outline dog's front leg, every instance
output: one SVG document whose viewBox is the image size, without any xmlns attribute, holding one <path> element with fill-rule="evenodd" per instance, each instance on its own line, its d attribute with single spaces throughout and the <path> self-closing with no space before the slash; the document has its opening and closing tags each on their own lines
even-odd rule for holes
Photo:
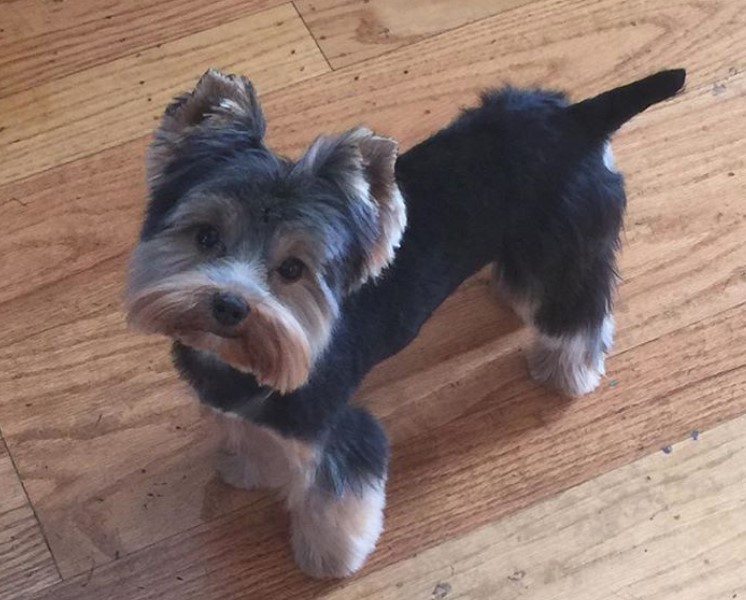
<svg viewBox="0 0 746 600">
<path fill-rule="evenodd" d="M 291 514 L 293 550 L 298 567 L 314 577 L 347 577 L 360 569 L 374 548 L 382 530 L 388 450 L 387 440 L 379 423 L 368 413 L 360 409 L 347 407 L 329 432 L 324 442 L 316 472 L 306 486 L 300 485 L 289 490 L 288 505 Z"/>
<path fill-rule="evenodd" d="M 223 438 L 217 459 L 217 469 L 222 479 L 226 484 L 246 490 L 259 489 L 273 489 L 288 490 L 302 486 L 304 481 L 314 472 L 318 461 L 317 445 L 281 435 L 272 429 L 255 423 L 238 415 L 227 413 L 219 413 L 218 418 L 223 434 Z"/>
</svg>

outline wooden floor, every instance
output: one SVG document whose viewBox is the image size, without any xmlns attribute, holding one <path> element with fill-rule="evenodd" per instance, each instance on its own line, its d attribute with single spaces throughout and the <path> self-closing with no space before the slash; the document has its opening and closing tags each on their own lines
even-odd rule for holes
<svg viewBox="0 0 746 600">
<path fill-rule="evenodd" d="M 746 598 L 746 73 L 746 3 L 739 0 L 264 0 L 0 0 L 0 331 L 0 599 L 95 600 L 455 599 L 720 600 Z M 394 443 L 386 532 L 363 573 L 346 582 L 315 582 L 300 574 L 291 563 L 285 514 L 270 495 L 233 491 L 218 481 L 212 463 L 214 436 L 170 368 L 166 342 L 126 332 L 120 305 L 123 273 L 144 204 L 143 153 L 158 115 L 171 96 L 188 87 L 210 65 L 247 74 L 256 82 L 268 116 L 270 144 L 292 155 L 317 135 L 363 122 L 409 146 L 445 123 L 482 88 L 506 82 L 567 88 L 576 99 L 667 66 L 687 66 L 690 76 L 685 94 L 638 117 L 615 138 L 616 161 L 627 175 L 630 203 L 625 229 L 616 345 L 600 390 L 570 403 L 529 382 L 523 358 L 527 335 L 513 315 L 489 296 L 486 274 L 471 279 L 442 307 L 413 346 L 372 373 L 357 398 L 384 419 Z"/>
</svg>

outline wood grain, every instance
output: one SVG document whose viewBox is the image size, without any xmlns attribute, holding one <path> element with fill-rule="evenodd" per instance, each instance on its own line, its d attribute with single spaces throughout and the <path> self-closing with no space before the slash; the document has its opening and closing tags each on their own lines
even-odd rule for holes
<svg viewBox="0 0 746 600">
<path fill-rule="evenodd" d="M 13 6 L 17 41 L 36 36 L 58 46 L 63 56 L 55 72 L 49 56 L 27 56 L 49 75 L 36 81 L 13 70 L 17 92 L 0 100 L 0 141 L 25 138 L 2 148 L 0 207 L 6 227 L 0 247 L 0 424 L 66 582 L 41 594 L 46 599 L 237 598 L 311 598 L 334 592 L 339 585 L 309 582 L 290 564 L 285 517 L 271 496 L 231 491 L 218 482 L 211 462 L 215 437 L 169 366 L 167 342 L 126 333 L 119 305 L 127 253 L 136 235 L 144 199 L 142 164 L 147 134 L 166 100 L 210 64 L 248 72 L 258 82 L 269 121 L 270 141 L 281 151 L 295 153 L 320 131 L 338 130 L 364 120 L 408 146 L 442 125 L 481 88 L 504 81 L 567 87 L 577 98 L 665 66 L 686 65 L 691 73 L 686 94 L 635 119 L 615 140 L 616 161 L 628 175 L 630 202 L 622 259 L 623 281 L 617 312 L 620 332 L 604 389 L 591 397 L 567 404 L 527 381 L 523 353 L 528 337 L 512 314 L 489 299 L 485 273 L 470 280 L 440 309 L 414 345 L 370 375 L 358 398 L 383 418 L 395 444 L 386 536 L 366 573 L 374 573 L 455 537 L 488 530 L 495 521 L 699 430 L 746 413 L 744 328 L 746 289 L 746 8 L 739 0 L 678 1 L 662 6 L 639 0 L 542 0 L 504 11 L 510 0 L 491 5 L 504 12 L 461 27 L 471 10 L 491 10 L 488 4 L 470 0 L 466 8 L 417 0 L 390 26 L 408 46 L 330 73 L 315 44 L 290 4 L 245 17 L 259 5 L 228 0 L 198 7 L 189 0 L 168 0 L 162 3 L 72 3 L 63 16 L 50 4 L 0 2 L 0 15 Z M 28 534 L 27 559 L 0 565 L 0 576 L 20 581 L 52 560 L 38 549 L 42 539 L 31 508 L 23 504 L 1 513 Z M 327 18 L 311 25 L 329 47 L 354 40 L 356 2 L 328 3 Z M 114 6 L 116 26 L 138 31 L 118 47 L 101 16 Z M 603 563 L 579 582 L 588 588 L 605 575 Z M 389 19 L 386 0 L 370 0 L 378 19 Z M 729 549 L 744 547 L 738 540 L 714 555 L 726 571 Z M 414 559 L 412 577 L 403 584 L 417 587 L 421 563 Z M 486 586 L 465 591 L 480 599 L 495 589 Z M 719 593 L 722 578 L 696 584 Z M 666 574 L 649 588 L 666 594 Z M 619 588 L 624 598 L 648 588 Z M 63 31 L 69 31 L 71 49 L 62 51 Z M 39 577 L 37 590 L 59 578 Z M 481 556 L 490 561 L 499 538 Z M 209 12 L 224 6 L 225 20 Z M 410 595 L 435 596 L 433 588 Z"/>
<path fill-rule="evenodd" d="M 541 0 L 404 47 L 398 51 L 339 70 L 325 76 L 293 86 L 292 94 L 279 92 L 264 96 L 271 140 L 277 131 L 283 133 L 278 148 L 289 153 L 300 151 L 319 130 L 332 131 L 355 125 L 363 117 L 366 123 L 401 140 L 406 146 L 438 129 L 464 105 L 472 103 L 482 89 L 507 83 L 567 89 L 578 99 L 663 68 L 682 65 L 687 67 L 689 90 L 705 86 L 717 93 L 728 90 L 727 79 L 746 71 L 746 4 L 725 0 L 702 3 L 685 0 L 653 5 L 643 0 L 560 0 L 552 2 Z"/>
<path fill-rule="evenodd" d="M 0 439 L 0 483 L 0 513 L 4 513 L 13 509 L 20 507 L 26 503 L 26 497 L 23 490 L 4 442 Z"/>
<path fill-rule="evenodd" d="M 368 574 L 516 511 L 688 436 L 693 429 L 702 430 L 744 413 L 746 404 L 742 391 L 746 381 L 746 338 L 731 333 L 746 326 L 746 313 L 742 306 L 615 356 L 619 384 L 574 402 L 564 402 L 520 377 L 522 356 L 516 346 L 512 356 L 492 364 L 491 372 L 499 377 L 465 415 L 449 425 L 415 439 L 402 440 L 395 446 L 385 533 L 372 560 L 363 572 Z M 174 598 L 231 600 L 245 597 L 247 589 L 258 597 L 292 599 L 320 598 L 341 584 L 309 580 L 291 566 L 285 519 L 265 503 L 266 497 L 247 493 L 255 503 L 227 516 L 210 522 L 73 580 L 41 596 L 58 600 Z M 666 372 L 646 368 L 651 364 L 660 364 L 672 356 L 677 357 Z"/>
<path fill-rule="evenodd" d="M 142 194 L 140 171 L 144 141 L 138 140 L 1 189 L 4 214 L 13 226 L 0 242 L 2 280 L 13 284 L 2 287 L 0 373 L 0 419 L 65 577 L 117 559 L 256 501 L 253 496 L 229 493 L 216 482 L 210 462 L 211 439 L 168 365 L 167 344 L 125 333 L 118 306 L 126 252 L 135 236 Z M 657 40 L 671 57 L 690 50 L 693 72 L 690 93 L 641 117 L 620 135 L 616 147 L 619 163 L 630 175 L 631 202 L 623 264 L 627 281 L 621 291 L 619 352 L 627 351 L 739 305 L 744 298 L 744 196 L 743 74 L 730 74 L 714 92 L 711 84 L 736 42 L 727 40 L 728 20 L 735 18 L 732 6 L 723 2 L 713 14 L 725 37 L 714 42 L 695 33 L 711 24 L 693 24 L 701 9 L 697 4 L 678 18 L 689 37 L 663 32 Z M 455 425 L 496 396 L 503 400 L 547 397 L 527 383 L 520 347 L 526 341 L 514 318 L 488 300 L 484 276 L 470 281 L 441 310 L 412 348 L 374 373 L 360 396 L 385 418 L 405 462 L 425 451 L 400 445 Z M 408 48 L 370 62 L 370 73 L 381 77 L 382 90 L 371 89 L 372 80 L 352 84 L 346 96 L 337 92 L 354 79 L 350 69 L 266 95 L 273 142 L 290 151 L 322 127 L 337 129 L 369 114 L 391 134 L 401 127 L 405 146 L 440 123 L 484 81 L 511 66 L 510 54 L 491 61 L 480 53 L 497 34 L 507 48 L 542 72 L 551 70 L 550 50 L 531 45 L 534 23 L 512 16 L 513 31 L 499 18 L 480 22 L 439 37 L 449 53 L 424 41 L 434 63 L 418 62 L 423 85 L 403 74 L 403 67 L 423 51 Z M 558 29 L 545 31 L 568 64 L 586 64 L 576 81 L 579 91 L 621 80 L 606 70 L 619 67 L 629 48 L 623 44 L 592 65 L 583 55 L 596 36 L 580 20 L 587 3 L 564 3 L 576 12 L 557 16 L 551 3 L 540 4 Z M 695 407 L 716 420 L 741 408 L 714 402 Z M 611 359 L 612 378 L 637 380 L 646 362 L 627 372 Z M 437 65 L 446 84 L 444 96 L 428 96 Z M 610 1 L 590 5 L 598 17 L 625 10 Z M 379 112 L 369 101 L 398 94 L 399 103 Z M 434 539 L 413 537 L 400 556 Z M 462 524 L 467 528 L 494 513 L 484 510 Z M 430 97 L 441 120 L 424 113 L 423 104 Z M 519 413 L 517 426 L 543 418 Z M 650 58 L 640 54 L 638 69 L 655 67 Z M 499 419 L 506 409 L 497 403 L 490 419 Z M 630 457 L 601 455 L 600 460 L 622 461 Z M 526 84 L 534 76 L 532 71 L 516 75 Z M 722 330 L 728 341 L 737 336 L 737 329 Z M 645 389 L 634 389 L 641 402 L 649 398 Z M 570 66 L 554 78 L 576 73 Z M 456 81 L 476 80 L 459 90 Z M 286 532 L 276 530 L 280 549 Z M 454 468 L 470 469 L 456 458 Z M 435 499 L 449 492 L 434 490 Z M 660 19 L 673 17 L 659 9 Z M 599 426 L 614 428 L 612 419 Z"/>
<path fill-rule="evenodd" d="M 551 54 L 522 41 L 529 35 L 518 27 L 511 36 L 500 19 L 490 20 L 491 28 L 482 23 L 442 36 L 435 52 L 406 49 L 391 56 L 366 63 L 367 69 L 381 84 L 380 90 L 367 80 L 354 82 L 350 68 L 263 97 L 270 124 L 270 139 L 281 151 L 294 152 L 310 141 L 320 129 L 308 126 L 309 121 L 326 130 L 336 130 L 365 120 L 400 139 L 405 147 L 437 128 L 463 103 L 472 102 L 476 90 L 498 80 L 510 67 L 510 56 L 498 57 L 485 64 L 480 53 L 497 34 L 504 46 L 528 59 L 531 51 L 537 54 L 535 64 L 551 71 Z M 24 269 L 0 261 L 1 282 L 13 282 L 0 288 L 0 299 L 11 297 L 80 269 L 96 260 L 106 260 L 127 250 L 138 215 L 136 204 L 143 195 L 142 168 L 144 141 L 137 141 L 109 152 L 21 183 L 0 187 L 0 205 L 22 231 L 8 243 L 8 248 L 23 247 Z M 731 75 L 723 65 L 738 65 L 738 56 L 746 54 L 746 48 L 733 47 L 745 37 L 732 34 L 743 12 L 734 14 L 734 5 L 719 3 L 711 19 L 724 31 L 717 44 L 697 34 L 699 30 L 712 31 L 709 21 L 700 27 L 698 7 L 691 8 L 686 24 L 692 35 L 659 40 L 670 56 L 684 53 L 683 45 L 690 49 L 690 89 L 707 87 L 718 92 L 717 100 L 735 104 L 742 89 L 736 66 L 729 67 Z M 626 49 L 621 49 L 611 70 L 630 71 L 614 77 L 605 71 L 606 65 L 594 64 L 581 72 L 570 66 L 585 59 L 582 46 L 562 61 L 569 66 L 564 77 L 551 75 L 551 80 L 568 87 L 573 80 L 574 96 L 590 93 L 666 64 L 664 55 L 657 64 L 640 64 L 634 72 L 622 64 Z M 690 152 L 689 163 L 699 169 L 699 179 L 715 164 L 719 178 L 744 166 L 738 154 L 717 152 L 723 134 L 738 141 L 743 131 L 737 118 L 724 128 L 722 120 L 696 132 L 690 127 L 682 152 L 693 143 L 708 147 L 708 160 L 700 163 L 697 152 Z M 78 243 L 73 222 L 62 228 L 65 236 L 50 236 L 49 224 L 57 225 L 70 205 L 76 217 L 100 215 L 84 233 L 95 236 L 101 227 L 106 236 L 97 237 L 98 245 Z M 449 86 L 446 92 L 435 97 L 427 86 L 415 86 L 411 78 L 403 74 L 403 68 L 419 55 L 432 55 L 432 64 L 423 63 L 421 76 L 430 83 L 437 76 Z M 576 42 L 583 37 L 582 19 L 571 16 L 584 13 L 587 3 L 575 3 L 565 20 L 557 22 L 557 30 Z M 636 142 L 635 151 L 649 142 L 657 144 L 655 150 L 675 151 L 668 142 L 669 129 L 662 119 L 652 135 Z M 637 168 L 624 158 L 626 134 L 649 116 L 645 115 L 623 130 L 616 148 L 626 171 Z M 615 13 L 605 27 L 632 19 L 641 9 L 634 5 L 623 19 L 610 2 L 599 14 Z M 646 161 L 640 175 L 670 176 L 670 162 L 661 163 L 661 169 L 653 171 Z M 390 97 L 403 99 L 382 113 L 376 99 Z M 60 252 L 44 252 L 49 240 L 65 240 Z M 531 72 L 513 76 L 516 82 L 527 84 L 537 81 Z M 720 186 L 743 186 L 742 178 L 713 182 Z M 105 207 L 132 206 L 121 215 L 107 214 Z M 27 207 L 34 207 L 34 228 L 28 225 Z M 463 74 L 478 63 L 469 76 L 473 81 L 464 87 Z M 452 79 L 461 73 L 461 87 L 454 86 Z M 723 173 L 720 156 L 730 162 Z M 51 219 L 41 213 L 51 206 Z M 106 169 L 111 164 L 121 165 L 120 170 Z M 87 177 L 85 189 L 79 179 Z M 727 87 L 731 78 L 736 77 L 732 87 Z"/>
<path fill-rule="evenodd" d="M 329 600 L 389 600 L 433 597 L 436 590 L 449 590 L 446 597 L 480 600 L 506 600 L 518 597 L 528 600 L 592 600 L 621 599 L 650 600 L 716 600 L 746 595 L 746 562 L 742 559 L 746 542 L 746 523 L 742 517 L 746 507 L 746 438 L 746 417 L 741 417 L 701 435 L 696 442 L 692 437 L 672 446 L 669 454 L 659 452 L 589 481 L 558 496 L 372 574 L 323 597 Z"/>
<path fill-rule="evenodd" d="M 145 0 L 109 0 L 105 2 L 88 2 L 84 0 L 12 0 L 0 3 L 0 71 L 2 75 L 1 97 L 37 86 L 40 81 L 45 82 L 122 57 L 129 53 L 214 27 L 228 21 L 284 3 L 287 0 L 218 0 L 207 3 L 194 0 L 162 0 L 156 3 Z"/>
<path fill-rule="evenodd" d="M 167 342 L 126 333 L 118 302 L 121 289 L 123 259 L 109 261 L 18 301 L 28 304 L 28 318 L 44 320 L 51 304 L 56 308 L 53 317 L 31 334 L 27 325 L 17 320 L 2 335 L 10 343 L 0 351 L 0 363 L 13 369 L 1 376 L 2 400 L 7 411 L 0 418 L 13 451 L 17 451 L 25 483 L 49 538 L 64 577 L 81 572 L 193 526 L 252 500 L 244 495 L 230 492 L 218 484 L 211 459 L 217 434 L 208 430 L 186 388 L 176 381 L 169 359 Z"/>
<path fill-rule="evenodd" d="M 145 152 L 148 139 L 141 138 L 124 145 L 102 151 L 90 157 L 57 167 L 28 180 L 0 187 L 0 209 L 8 226 L 7 235 L 0 239 L 0 258 L 0 277 L 0 303 L 27 295 L 36 290 L 124 254 L 136 238 L 146 195 L 144 167 Z"/>
<path fill-rule="evenodd" d="M 0 181 L 11 181 L 105 149 L 145 134 L 150 131 L 169 99 L 181 91 L 192 87 L 198 77 L 210 66 L 250 74 L 263 89 L 272 90 L 329 70 L 328 66 L 294 8 L 287 4 L 236 20 L 178 39 L 48 82 L 40 82 L 32 88 L 0 99 L 0 150 L 6 155 L 0 166 Z"/>
<path fill-rule="evenodd" d="M 29 506 L 24 492 L 4 443 L 0 439 L 0 600 L 19 600 L 58 582 L 60 578 L 33 512 Z"/>
<path fill-rule="evenodd" d="M 457 3 L 450 0 L 410 0 L 406 3 L 395 0 L 296 0 L 295 4 L 331 65 L 335 69 L 377 56 L 431 36 L 530 2 L 532 0 L 461 0 Z"/>
</svg>

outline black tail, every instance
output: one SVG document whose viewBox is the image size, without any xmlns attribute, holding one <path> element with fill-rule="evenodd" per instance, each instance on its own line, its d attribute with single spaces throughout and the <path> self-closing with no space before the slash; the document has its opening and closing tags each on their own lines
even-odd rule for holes
<svg viewBox="0 0 746 600">
<path fill-rule="evenodd" d="M 611 90 L 594 97 L 572 105 L 567 109 L 573 117 L 585 127 L 592 136 L 602 138 L 608 136 L 619 128 L 627 121 L 650 106 L 674 96 L 684 85 L 686 74 L 684 68 L 662 71 L 640 80 Z"/>
</svg>

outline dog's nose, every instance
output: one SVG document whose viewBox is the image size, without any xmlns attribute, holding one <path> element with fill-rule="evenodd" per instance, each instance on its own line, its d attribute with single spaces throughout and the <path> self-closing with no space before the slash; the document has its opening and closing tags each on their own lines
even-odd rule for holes
<svg viewBox="0 0 746 600">
<path fill-rule="evenodd" d="M 218 323 L 225 326 L 234 326 L 241 322 L 250 311 L 248 304 L 238 295 L 228 292 L 218 292 L 212 298 L 211 307 L 213 316 Z"/>
</svg>

